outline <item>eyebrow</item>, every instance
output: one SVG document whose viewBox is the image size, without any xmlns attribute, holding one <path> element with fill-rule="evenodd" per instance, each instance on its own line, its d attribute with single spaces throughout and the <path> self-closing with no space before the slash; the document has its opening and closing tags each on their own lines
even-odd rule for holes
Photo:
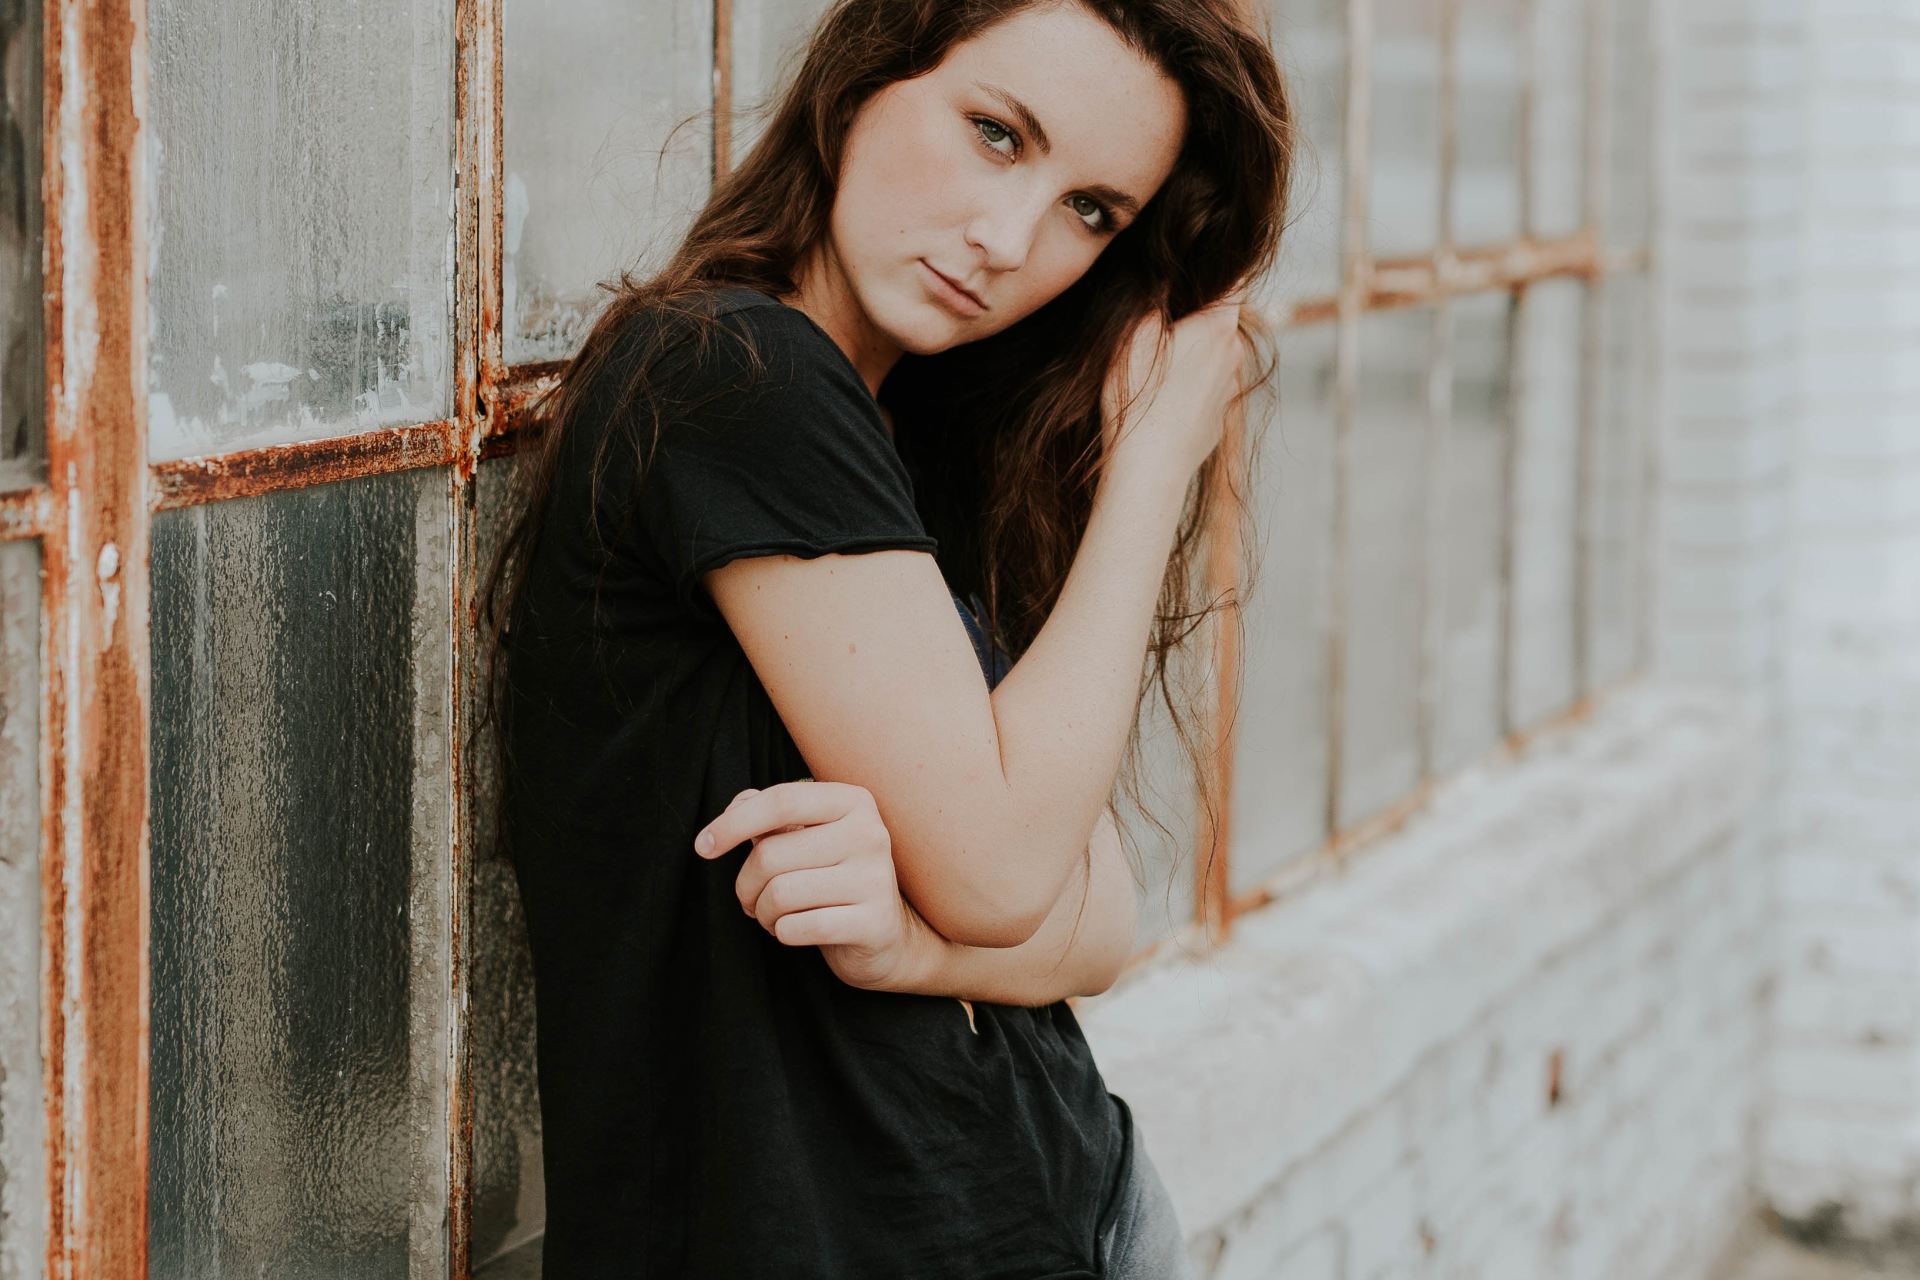
<svg viewBox="0 0 1920 1280">
<path fill-rule="evenodd" d="M 1022 101 L 1003 88 L 984 82 L 976 81 L 976 86 L 1000 102 L 1030 136 L 1043 153 L 1051 153 L 1050 141 L 1044 127 L 1031 109 Z M 1129 217 L 1137 216 L 1141 207 L 1140 202 L 1127 193 L 1107 184 L 1092 184 L 1083 190 L 1105 201 L 1115 209 Z"/>
</svg>

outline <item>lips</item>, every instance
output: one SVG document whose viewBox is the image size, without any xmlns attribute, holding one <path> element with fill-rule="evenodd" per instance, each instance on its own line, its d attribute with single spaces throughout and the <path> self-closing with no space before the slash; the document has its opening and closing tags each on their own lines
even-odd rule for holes
<svg viewBox="0 0 1920 1280">
<path fill-rule="evenodd" d="M 987 306 L 978 295 L 967 289 L 956 280 L 945 273 L 941 272 L 923 259 L 922 261 L 932 273 L 944 281 L 956 291 L 968 298 L 977 306 L 984 310 Z"/>
</svg>

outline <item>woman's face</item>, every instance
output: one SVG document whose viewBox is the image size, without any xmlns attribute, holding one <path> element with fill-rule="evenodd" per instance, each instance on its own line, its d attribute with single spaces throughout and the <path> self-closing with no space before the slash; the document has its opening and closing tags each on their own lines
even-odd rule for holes
<svg viewBox="0 0 1920 1280">
<path fill-rule="evenodd" d="M 875 388 L 901 352 L 931 353 L 988 336 L 1032 313 L 1074 283 L 1158 190 L 1177 160 L 1187 118 L 1179 86 L 1076 3 L 1029 7 L 955 46 L 932 72 L 884 87 L 863 105 L 850 131 L 831 220 L 831 250 L 802 275 L 801 305 L 839 341 Z M 977 297 L 977 304 L 955 295 L 942 275 Z"/>
</svg>

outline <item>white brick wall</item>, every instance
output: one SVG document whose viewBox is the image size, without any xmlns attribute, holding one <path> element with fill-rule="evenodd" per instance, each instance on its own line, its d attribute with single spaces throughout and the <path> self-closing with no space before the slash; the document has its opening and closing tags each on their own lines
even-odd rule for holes
<svg viewBox="0 0 1920 1280">
<path fill-rule="evenodd" d="M 1374 1280 L 1410 1276 L 1474 1279 L 1698 1277 L 1747 1211 L 1763 1042 L 1768 898 L 1764 846 L 1749 829 L 1762 756 L 1756 721 L 1740 699 L 1648 685 L 1615 698 L 1591 721 L 1547 737 L 1518 764 L 1490 766 L 1449 786 L 1408 828 L 1335 879 L 1242 921 L 1231 944 L 1215 955 L 1148 972 L 1080 1009 L 1109 1086 L 1128 1100 L 1180 1210 L 1200 1272 L 1212 1280 Z"/>
<path fill-rule="evenodd" d="M 1807 207 L 1801 233 L 1799 412 L 1791 465 L 1791 552 L 1784 650 L 1785 793 L 1778 889 L 1780 976 L 1760 1186 L 1769 1201 L 1787 1215 L 1812 1216 L 1828 1203 L 1844 1207 L 1843 1231 L 1873 1237 L 1920 1216 L 1920 794 L 1920 10 L 1896 0 L 1824 0 L 1807 28 Z"/>
</svg>

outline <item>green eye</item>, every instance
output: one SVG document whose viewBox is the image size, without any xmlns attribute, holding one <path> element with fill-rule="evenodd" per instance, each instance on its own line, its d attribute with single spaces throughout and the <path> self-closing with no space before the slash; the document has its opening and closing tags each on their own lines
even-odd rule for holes
<svg viewBox="0 0 1920 1280">
<path fill-rule="evenodd" d="M 987 150 L 1003 157 L 1012 155 L 1018 151 L 1018 140 L 1009 128 L 988 117 L 970 117 L 978 130 L 978 136 Z M 1011 150 L 1002 150 L 999 145 L 1002 141 L 1011 141 L 1015 144 Z"/>
<path fill-rule="evenodd" d="M 1097 200 L 1089 196 L 1077 195 L 1069 198 L 1076 203 L 1075 211 L 1083 216 L 1093 215 L 1097 217 L 1097 222 L 1089 223 L 1090 230 L 1105 231 L 1111 224 L 1112 218 L 1108 209 Z M 1085 208 L 1077 207 L 1083 203 Z"/>
</svg>

